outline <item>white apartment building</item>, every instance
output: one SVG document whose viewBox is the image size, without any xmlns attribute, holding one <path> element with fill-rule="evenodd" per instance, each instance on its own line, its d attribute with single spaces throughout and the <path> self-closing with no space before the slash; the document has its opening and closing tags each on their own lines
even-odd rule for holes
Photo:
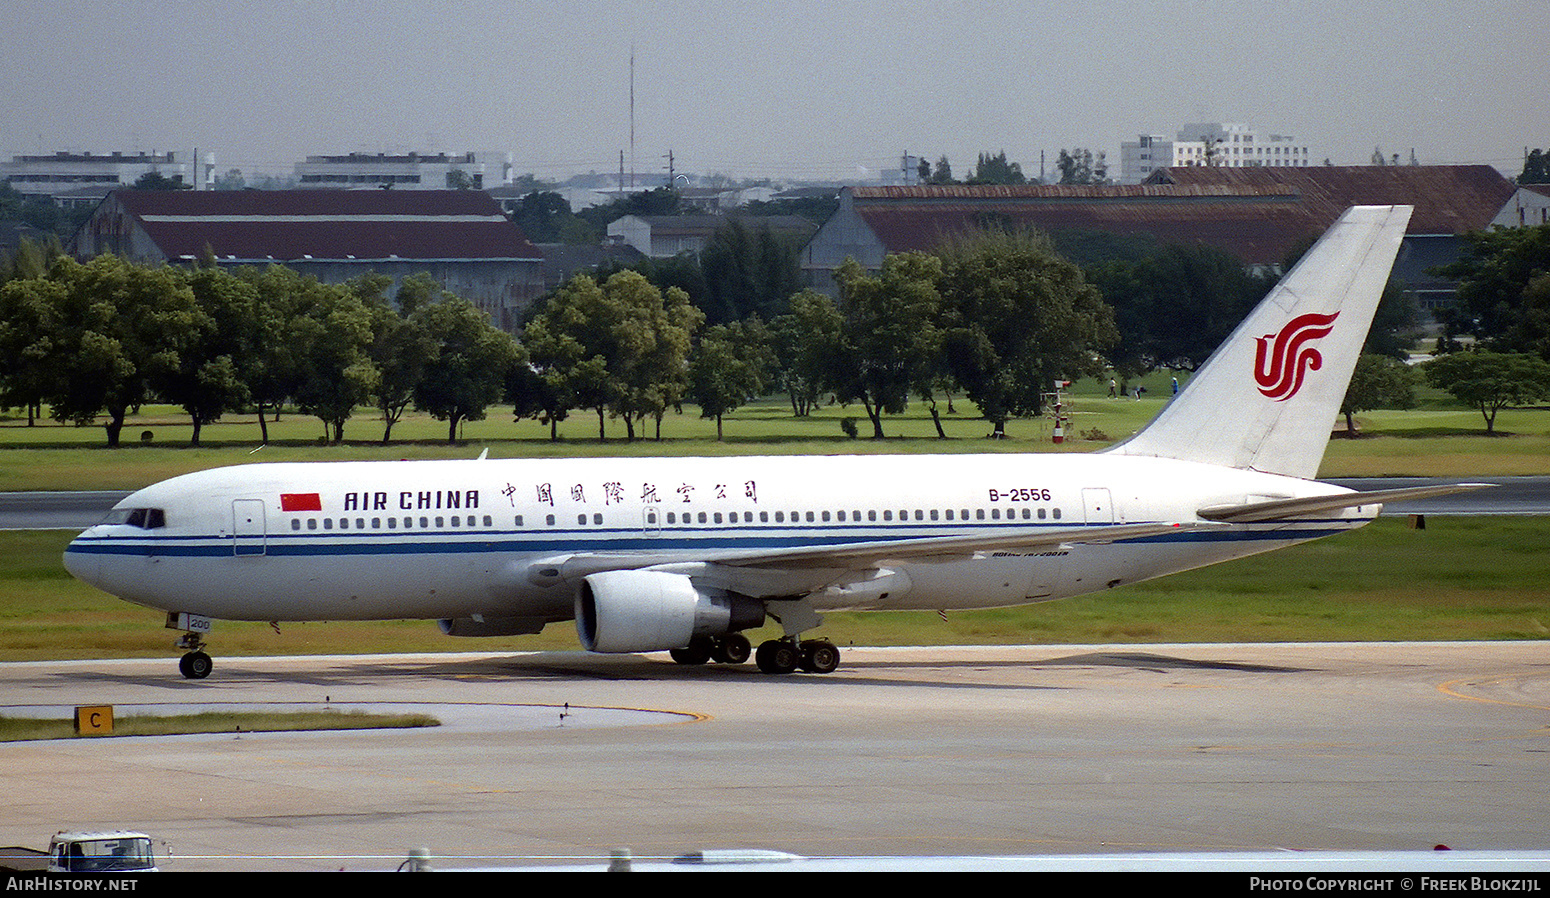
<svg viewBox="0 0 1550 898">
<path fill-rule="evenodd" d="M 207 189 L 215 164 L 214 153 L 204 153 L 196 163 L 193 153 L 113 152 L 106 154 L 60 152 L 49 155 L 16 155 L 8 162 L 0 162 L 0 181 L 27 195 L 47 195 L 68 206 L 75 201 L 94 205 L 115 188 L 132 185 L 145 174 L 155 173 L 198 189 Z"/>
<path fill-rule="evenodd" d="M 456 188 L 465 183 L 475 189 L 487 189 L 509 186 L 512 182 L 512 154 L 491 151 L 485 152 L 418 154 L 353 153 L 342 155 L 311 155 L 295 167 L 298 183 L 305 188 L 334 188 L 359 189 L 400 187 L 404 189 L 437 190 Z"/>
<path fill-rule="evenodd" d="M 1120 184 L 1138 184 L 1158 168 L 1206 165 L 1225 167 L 1303 167 L 1310 164 L 1308 146 L 1289 135 L 1260 132 L 1240 123 L 1187 123 L 1171 139 L 1157 134 L 1140 134 L 1137 141 L 1121 142 Z"/>
</svg>

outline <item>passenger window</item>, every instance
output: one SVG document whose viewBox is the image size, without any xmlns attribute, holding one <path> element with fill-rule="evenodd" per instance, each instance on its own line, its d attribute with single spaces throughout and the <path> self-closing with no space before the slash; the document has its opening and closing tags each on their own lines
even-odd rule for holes
<svg viewBox="0 0 1550 898">
<path fill-rule="evenodd" d="M 317 520 L 308 518 L 307 521 L 307 530 L 317 530 Z"/>
<path fill-rule="evenodd" d="M 601 525 L 603 522 L 603 516 L 599 513 L 594 513 L 594 524 Z"/>
<path fill-rule="evenodd" d="M 578 514 L 577 519 L 578 525 L 586 525 L 586 514 Z"/>
<path fill-rule="evenodd" d="M 768 512 L 762 510 L 759 514 L 759 519 L 761 523 L 768 522 L 769 518 Z"/>
<path fill-rule="evenodd" d="M 329 530 L 333 529 L 333 520 L 324 518 L 323 521 L 323 530 Z"/>
<path fill-rule="evenodd" d="M 1055 508 L 1053 511 L 1053 519 L 1061 519 L 1061 509 Z"/>
<path fill-rule="evenodd" d="M 300 519 L 293 518 L 291 521 L 291 530 L 301 530 L 301 523 Z"/>
<path fill-rule="evenodd" d="M 524 527 L 522 515 L 516 515 L 514 519 L 515 527 L 520 528 Z M 490 519 L 487 516 L 486 521 L 487 526 L 491 523 Z"/>
<path fill-rule="evenodd" d="M 555 526 L 555 516 L 551 514 L 546 516 L 546 524 L 549 526 Z"/>
</svg>

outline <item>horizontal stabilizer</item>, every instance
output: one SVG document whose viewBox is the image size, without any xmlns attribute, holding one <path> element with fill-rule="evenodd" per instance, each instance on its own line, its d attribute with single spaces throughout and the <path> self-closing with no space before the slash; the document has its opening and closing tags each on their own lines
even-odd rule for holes
<svg viewBox="0 0 1550 898">
<path fill-rule="evenodd" d="M 1454 484 L 1344 493 L 1322 496 L 1219 505 L 1201 508 L 1197 513 L 1200 518 L 1213 522 L 1244 523 L 1275 520 L 1354 507 L 1459 493 L 1495 486 L 1487 483 L 1462 483 Z"/>
</svg>

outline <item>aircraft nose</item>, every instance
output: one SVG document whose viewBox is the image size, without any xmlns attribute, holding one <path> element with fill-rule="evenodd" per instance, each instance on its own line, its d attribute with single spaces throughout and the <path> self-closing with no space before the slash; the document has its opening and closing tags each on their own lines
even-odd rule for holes
<svg viewBox="0 0 1550 898">
<path fill-rule="evenodd" d="M 72 576 L 91 585 L 103 588 L 101 581 L 101 562 L 99 557 L 90 551 L 86 538 L 91 531 L 87 530 L 77 537 L 68 545 L 63 555 L 63 565 Z"/>
</svg>

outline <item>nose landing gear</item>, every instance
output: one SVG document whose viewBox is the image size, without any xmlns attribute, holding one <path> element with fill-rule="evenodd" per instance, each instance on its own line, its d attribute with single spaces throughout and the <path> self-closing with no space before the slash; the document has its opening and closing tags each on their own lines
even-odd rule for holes
<svg viewBox="0 0 1550 898">
<path fill-rule="evenodd" d="M 175 643 L 175 647 L 187 650 L 179 661 L 179 669 L 184 678 L 191 679 L 203 679 L 209 676 L 213 668 L 213 660 L 204 650 L 205 644 L 202 634 L 210 632 L 212 625 L 211 619 L 185 613 L 171 612 L 168 616 L 166 626 L 170 629 L 176 629 L 184 631 Z"/>
</svg>

